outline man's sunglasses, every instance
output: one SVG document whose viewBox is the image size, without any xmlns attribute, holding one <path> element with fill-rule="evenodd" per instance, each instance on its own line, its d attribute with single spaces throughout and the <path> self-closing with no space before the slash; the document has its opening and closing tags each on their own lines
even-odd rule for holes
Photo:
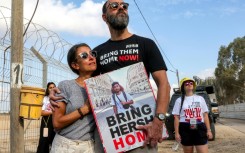
<svg viewBox="0 0 245 153">
<path fill-rule="evenodd" d="M 185 86 L 193 85 L 193 82 L 185 82 Z"/>
<path fill-rule="evenodd" d="M 80 53 L 79 56 L 83 59 L 87 59 L 89 55 L 90 55 L 95 58 L 97 57 L 97 52 L 95 51 L 90 51 L 89 54 L 86 52 Z"/>
<path fill-rule="evenodd" d="M 116 2 L 112 2 L 111 4 L 110 2 L 107 8 L 110 7 L 110 8 L 115 10 L 118 9 L 119 6 L 122 6 L 124 10 L 127 10 L 129 5 L 128 3 L 122 2 L 123 3 Z"/>
</svg>

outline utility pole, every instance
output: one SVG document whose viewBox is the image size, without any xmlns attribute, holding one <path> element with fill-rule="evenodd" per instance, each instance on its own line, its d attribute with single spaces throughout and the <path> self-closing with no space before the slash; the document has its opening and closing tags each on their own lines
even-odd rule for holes
<svg viewBox="0 0 245 153">
<path fill-rule="evenodd" d="M 176 69 L 177 80 L 178 82 L 178 87 L 180 88 L 179 80 L 179 76 L 178 69 Z"/>
<path fill-rule="evenodd" d="M 21 88 L 23 81 L 22 83 L 23 63 L 23 0 L 12 0 L 11 23 L 11 67 L 10 76 L 11 80 L 10 83 L 11 87 L 10 92 L 10 109 L 11 107 L 10 114 L 10 152 L 13 153 L 24 153 L 24 123 L 23 119 L 19 117 L 20 107 L 20 100 L 21 102 L 20 93 Z"/>
</svg>

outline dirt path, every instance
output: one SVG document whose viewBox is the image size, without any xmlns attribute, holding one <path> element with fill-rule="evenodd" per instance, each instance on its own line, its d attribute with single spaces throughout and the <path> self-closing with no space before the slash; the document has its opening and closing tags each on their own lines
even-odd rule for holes
<svg viewBox="0 0 245 153">
<path fill-rule="evenodd" d="M 216 140 L 214 141 L 210 141 L 209 144 L 209 153 L 215 153 L 219 152 L 224 153 L 245 153 L 245 121 L 222 119 L 218 120 L 223 124 L 217 123 L 215 124 L 216 130 Z M 9 147 L 9 140 L 7 139 L 9 136 L 9 118 L 4 118 L 0 114 L 0 153 L 8 153 Z M 35 152 L 38 140 L 38 136 L 39 128 L 39 124 L 33 123 L 28 127 L 32 128 L 27 131 L 25 140 L 29 139 L 27 140 L 25 144 L 26 153 L 33 153 Z M 173 151 L 172 148 L 174 141 L 167 140 L 165 141 L 159 145 L 159 153 L 182 153 L 183 151 L 181 147 L 177 152 Z"/>
<path fill-rule="evenodd" d="M 245 133 L 239 131 L 228 126 L 222 124 L 216 123 L 215 128 L 216 126 L 216 140 L 214 141 L 210 141 L 209 144 L 209 153 L 215 153 L 219 152 L 226 153 L 244 153 L 245 151 Z M 177 151 L 173 151 L 171 148 L 174 142 L 175 141 L 166 140 L 168 141 L 164 141 L 160 146 L 159 144 L 159 153 L 179 153 L 183 152 L 182 148 L 181 148 Z M 245 124 L 244 127 L 245 129 Z"/>
</svg>

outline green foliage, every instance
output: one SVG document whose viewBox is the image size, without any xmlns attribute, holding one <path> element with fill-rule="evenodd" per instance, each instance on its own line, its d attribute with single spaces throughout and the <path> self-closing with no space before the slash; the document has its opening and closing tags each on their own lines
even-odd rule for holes
<svg viewBox="0 0 245 153">
<path fill-rule="evenodd" d="M 245 37 L 241 38 L 237 38 L 226 47 L 227 46 L 221 46 L 220 49 L 218 58 L 217 63 L 217 67 L 215 70 L 216 82 L 215 84 L 217 92 L 216 96 L 217 96 L 218 101 L 222 104 L 228 104 L 236 102 L 234 101 L 244 102 L 245 98 L 245 66 Z"/>
</svg>

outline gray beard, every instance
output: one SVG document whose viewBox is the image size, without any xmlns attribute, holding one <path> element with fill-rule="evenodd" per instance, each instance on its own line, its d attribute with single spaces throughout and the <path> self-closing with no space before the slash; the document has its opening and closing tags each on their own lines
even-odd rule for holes
<svg viewBox="0 0 245 153">
<path fill-rule="evenodd" d="M 122 17 L 122 14 L 118 15 L 119 14 L 114 15 L 116 16 L 110 15 L 107 14 L 107 21 L 112 28 L 116 30 L 122 30 L 126 28 L 129 22 L 129 16 L 126 14 L 125 13 Z M 120 13 L 119 11 L 118 13 Z"/>
</svg>

